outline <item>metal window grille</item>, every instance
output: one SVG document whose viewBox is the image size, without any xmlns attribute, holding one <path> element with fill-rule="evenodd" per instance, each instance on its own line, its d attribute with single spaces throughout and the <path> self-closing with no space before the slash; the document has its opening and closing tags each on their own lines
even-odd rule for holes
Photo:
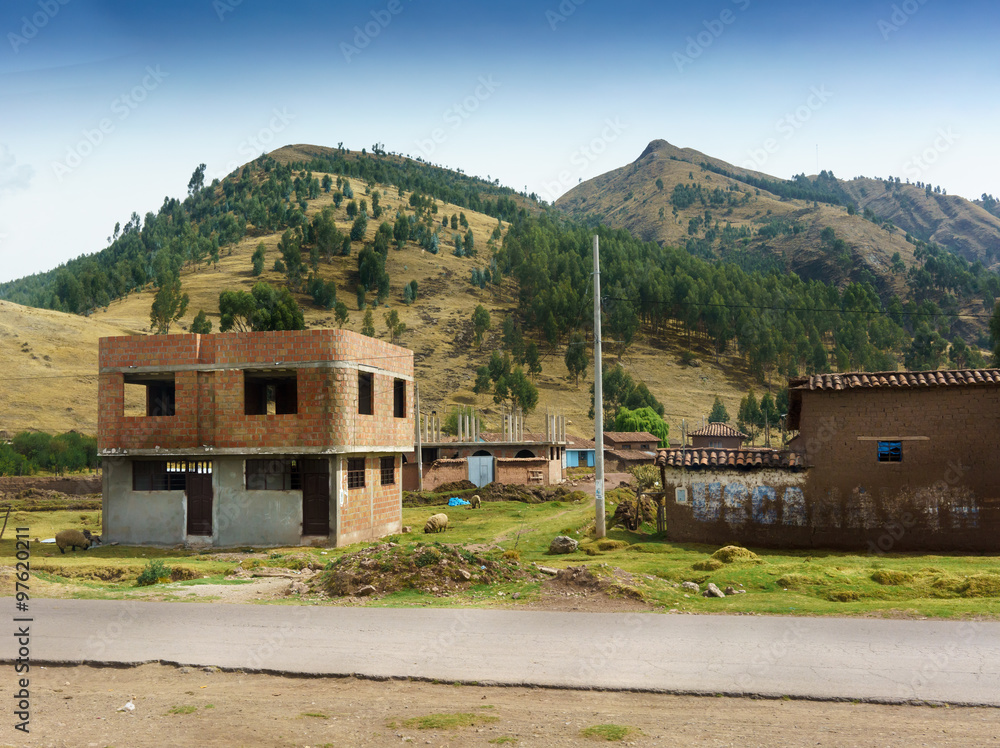
<svg viewBox="0 0 1000 748">
<path fill-rule="evenodd" d="M 349 489 L 365 488 L 365 458 L 351 458 L 347 460 L 347 477 Z"/>
<path fill-rule="evenodd" d="M 394 485 L 396 481 L 395 476 L 395 460 L 394 456 L 385 456 L 380 458 L 380 469 L 381 485 Z"/>
</svg>

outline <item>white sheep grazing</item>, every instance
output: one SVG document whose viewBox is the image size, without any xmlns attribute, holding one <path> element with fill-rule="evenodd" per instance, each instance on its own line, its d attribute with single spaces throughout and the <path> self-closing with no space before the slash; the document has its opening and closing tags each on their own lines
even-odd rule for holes
<svg viewBox="0 0 1000 748">
<path fill-rule="evenodd" d="M 75 553 L 76 548 L 87 550 L 91 544 L 91 540 L 78 530 L 74 529 L 68 529 L 59 532 L 55 537 L 56 543 L 60 550 L 64 555 L 66 547 L 71 547 Z"/>
<path fill-rule="evenodd" d="M 427 521 L 424 528 L 424 533 L 439 532 L 443 532 L 447 530 L 448 522 L 448 515 L 441 513 L 431 516 Z"/>
<path fill-rule="evenodd" d="M 481 508 L 481 500 L 479 495 L 472 495 L 470 502 L 472 508 L 477 509 Z"/>
</svg>

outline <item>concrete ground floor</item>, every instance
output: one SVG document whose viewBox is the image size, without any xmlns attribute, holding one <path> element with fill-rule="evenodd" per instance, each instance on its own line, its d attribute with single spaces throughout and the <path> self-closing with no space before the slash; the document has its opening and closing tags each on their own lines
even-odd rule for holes
<svg viewBox="0 0 1000 748">
<path fill-rule="evenodd" d="M 104 456 L 103 463 L 103 541 L 133 545 L 284 546 L 308 544 L 345 545 L 400 532 L 402 511 L 402 464 L 400 453 L 298 454 L 204 454 Z"/>
</svg>

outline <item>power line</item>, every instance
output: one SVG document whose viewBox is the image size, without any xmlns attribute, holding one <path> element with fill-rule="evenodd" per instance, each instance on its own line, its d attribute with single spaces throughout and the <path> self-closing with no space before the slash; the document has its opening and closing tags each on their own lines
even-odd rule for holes
<svg viewBox="0 0 1000 748">
<path fill-rule="evenodd" d="M 763 311 L 803 312 L 849 314 L 860 314 L 872 316 L 890 314 L 889 310 L 857 310 L 779 306 L 765 306 L 746 304 L 734 304 L 686 301 L 682 302 L 654 301 L 648 302 L 660 306 L 691 306 L 734 309 L 743 309 Z M 962 318 L 975 318 L 990 319 L 994 315 L 990 314 L 956 313 L 940 312 L 902 311 L 901 316 L 916 316 Z M 622 301 L 631 303 L 636 300 L 620 297 L 603 296 L 601 301 Z"/>
</svg>

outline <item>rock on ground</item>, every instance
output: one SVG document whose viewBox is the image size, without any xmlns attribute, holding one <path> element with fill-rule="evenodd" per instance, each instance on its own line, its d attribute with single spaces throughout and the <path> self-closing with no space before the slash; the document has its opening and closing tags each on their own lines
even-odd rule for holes
<svg viewBox="0 0 1000 748">
<path fill-rule="evenodd" d="M 555 554 L 566 554 L 575 552 L 580 544 L 576 540 L 567 536 L 557 536 L 551 541 L 549 552 Z"/>
</svg>

